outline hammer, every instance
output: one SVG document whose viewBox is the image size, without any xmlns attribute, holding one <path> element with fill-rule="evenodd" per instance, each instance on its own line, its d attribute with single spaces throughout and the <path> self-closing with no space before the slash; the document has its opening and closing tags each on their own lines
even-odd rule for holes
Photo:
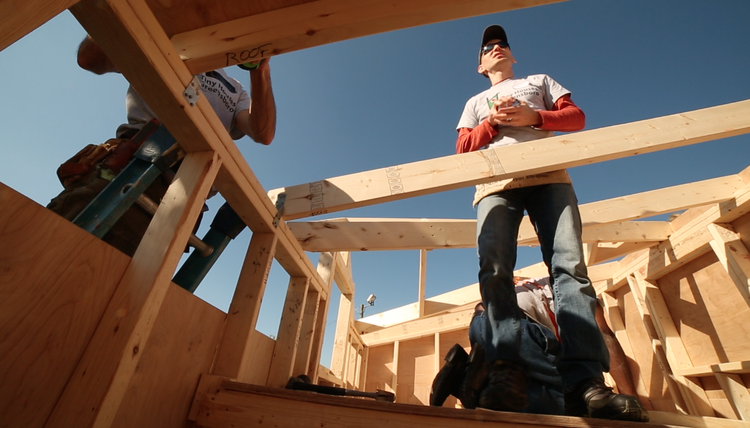
<svg viewBox="0 0 750 428">
<path fill-rule="evenodd" d="M 303 378 L 299 377 L 291 377 L 286 385 L 286 389 L 315 392 L 332 395 L 361 397 L 372 398 L 378 401 L 391 402 L 395 402 L 395 395 L 394 393 L 378 389 L 374 392 L 366 392 L 346 389 L 337 387 L 313 384 L 308 381 L 307 375 Z"/>
</svg>

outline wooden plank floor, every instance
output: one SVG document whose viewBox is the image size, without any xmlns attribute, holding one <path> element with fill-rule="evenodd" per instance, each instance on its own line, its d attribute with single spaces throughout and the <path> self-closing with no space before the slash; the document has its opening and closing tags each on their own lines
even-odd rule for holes
<svg viewBox="0 0 750 428">
<path fill-rule="evenodd" d="M 208 392 L 196 398 L 197 411 L 193 414 L 198 426 L 211 428 L 246 427 L 267 427 L 301 428 L 324 427 L 397 428 L 431 427 L 438 428 L 464 428 L 480 426 L 490 428 L 503 428 L 520 427 L 527 428 L 568 427 L 616 428 L 657 427 L 750 427 L 750 423 L 725 419 L 692 417 L 661 412 L 652 412 L 652 422 L 640 423 L 571 417 L 498 412 L 481 409 L 474 410 L 441 408 L 396 403 L 378 402 L 368 399 L 335 396 L 252 385 L 214 378 L 214 388 L 202 389 Z"/>
</svg>

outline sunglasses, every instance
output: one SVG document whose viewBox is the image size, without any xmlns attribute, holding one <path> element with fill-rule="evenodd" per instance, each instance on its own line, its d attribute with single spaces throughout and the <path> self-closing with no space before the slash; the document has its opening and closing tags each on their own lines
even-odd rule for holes
<svg viewBox="0 0 750 428">
<path fill-rule="evenodd" d="M 508 48 L 509 46 L 508 42 L 503 41 L 499 41 L 497 42 L 488 44 L 482 47 L 481 52 L 482 56 L 490 52 L 494 49 L 495 46 L 499 46 L 501 48 Z"/>
</svg>

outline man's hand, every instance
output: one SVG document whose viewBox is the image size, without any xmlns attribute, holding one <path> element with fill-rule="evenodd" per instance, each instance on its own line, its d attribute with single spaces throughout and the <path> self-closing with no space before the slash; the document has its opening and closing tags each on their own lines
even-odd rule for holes
<svg viewBox="0 0 750 428">
<path fill-rule="evenodd" d="M 510 96 L 506 96 L 496 100 L 490 110 L 490 113 L 487 119 L 490 124 L 494 126 L 498 125 L 518 127 L 535 126 L 541 124 L 541 118 L 538 112 L 530 107 L 527 103 L 517 100 Z"/>
</svg>

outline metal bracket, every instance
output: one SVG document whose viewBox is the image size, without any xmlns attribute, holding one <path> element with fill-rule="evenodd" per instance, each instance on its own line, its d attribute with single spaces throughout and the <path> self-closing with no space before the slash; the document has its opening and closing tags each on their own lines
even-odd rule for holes
<svg viewBox="0 0 750 428">
<path fill-rule="evenodd" d="M 277 228 L 281 217 L 282 216 L 286 195 L 283 191 L 282 193 L 281 193 L 277 195 L 276 206 L 277 212 L 275 216 L 274 215 L 273 224 L 274 228 Z"/>
<path fill-rule="evenodd" d="M 200 80 L 195 75 L 183 93 L 183 95 L 190 106 L 194 106 L 197 102 L 200 92 Z"/>
</svg>

